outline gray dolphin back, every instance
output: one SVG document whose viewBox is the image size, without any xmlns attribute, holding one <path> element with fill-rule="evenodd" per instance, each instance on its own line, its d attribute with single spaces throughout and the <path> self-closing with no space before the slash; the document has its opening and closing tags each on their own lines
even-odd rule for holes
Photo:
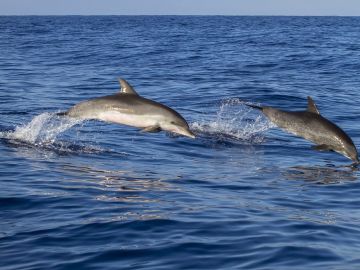
<svg viewBox="0 0 360 270">
<path fill-rule="evenodd" d="M 308 97 L 308 105 L 306 111 L 285 111 L 270 107 L 263 107 L 252 105 L 247 105 L 254 108 L 259 109 L 269 118 L 269 120 L 281 128 L 293 134 L 313 142 L 317 145 L 314 149 L 321 150 L 330 150 L 338 152 L 357 162 L 359 161 L 356 147 L 350 137 L 338 126 L 321 115 L 315 103 L 311 97 Z"/>
</svg>

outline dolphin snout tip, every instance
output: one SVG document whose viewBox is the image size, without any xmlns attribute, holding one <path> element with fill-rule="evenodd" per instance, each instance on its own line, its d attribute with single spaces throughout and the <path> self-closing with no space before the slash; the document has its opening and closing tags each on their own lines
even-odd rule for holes
<svg viewBox="0 0 360 270">
<path fill-rule="evenodd" d="M 360 161 L 358 156 L 355 157 L 350 159 L 353 161 L 352 165 L 357 167 L 358 166 L 360 165 Z"/>
<path fill-rule="evenodd" d="M 182 132 L 180 133 L 183 135 L 190 138 L 195 139 L 196 137 L 196 135 L 189 129 L 187 129 Z"/>
<path fill-rule="evenodd" d="M 194 139 L 196 138 L 196 135 L 192 132 L 190 130 L 186 136 L 191 138 Z"/>
</svg>

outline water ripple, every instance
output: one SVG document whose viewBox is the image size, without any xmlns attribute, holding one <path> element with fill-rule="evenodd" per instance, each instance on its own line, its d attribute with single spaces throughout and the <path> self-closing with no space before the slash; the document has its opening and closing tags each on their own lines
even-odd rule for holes
<svg viewBox="0 0 360 270">
<path fill-rule="evenodd" d="M 259 112 L 244 106 L 244 101 L 272 106 L 288 110 L 305 110 L 307 96 L 312 96 L 322 114 L 343 128 L 358 146 L 360 142 L 358 122 L 360 36 L 358 32 L 359 18 L 347 17 L 127 16 L 0 16 L 0 152 L 0 260 L 2 269 L 276 269 L 359 269 L 360 195 L 359 168 L 349 166 L 348 160 L 335 153 L 319 153 L 310 149 L 310 143 L 273 127 Z M 124 77 L 145 97 L 164 103 L 182 114 L 198 137 L 194 140 L 161 132 L 153 134 L 141 133 L 135 128 L 96 121 L 79 121 L 57 116 L 55 112 L 63 111 L 81 101 L 100 96 L 113 94 L 119 90 L 116 77 Z"/>
</svg>

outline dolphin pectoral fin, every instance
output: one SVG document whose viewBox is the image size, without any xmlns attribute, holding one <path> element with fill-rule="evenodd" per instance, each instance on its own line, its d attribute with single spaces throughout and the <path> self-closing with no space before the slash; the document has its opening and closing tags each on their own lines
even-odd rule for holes
<svg viewBox="0 0 360 270">
<path fill-rule="evenodd" d="M 310 147 L 314 150 L 321 151 L 333 151 L 333 150 L 330 146 L 325 144 L 320 144 L 322 145 L 317 145 Z"/>
<path fill-rule="evenodd" d="M 160 130 L 162 129 L 158 126 L 151 126 L 147 127 L 141 130 L 141 132 L 147 132 L 154 133 L 162 131 Z"/>
<path fill-rule="evenodd" d="M 310 112 L 317 114 L 321 115 L 320 114 L 320 113 L 315 103 L 311 97 L 309 95 L 308 98 L 308 106 L 307 111 Z"/>
</svg>

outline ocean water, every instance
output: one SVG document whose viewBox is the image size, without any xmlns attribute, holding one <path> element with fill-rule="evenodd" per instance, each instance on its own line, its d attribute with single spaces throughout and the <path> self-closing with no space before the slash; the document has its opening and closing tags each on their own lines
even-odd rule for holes
<svg viewBox="0 0 360 270">
<path fill-rule="evenodd" d="M 351 161 L 336 153 L 312 151 L 310 143 L 279 130 L 257 111 L 244 106 L 244 101 L 290 110 L 303 110 L 306 106 L 306 96 L 312 96 L 323 115 L 340 126 L 360 145 L 359 103 L 360 97 L 360 17 L 261 17 L 107 16 L 0 17 L 0 269 L 275 269 L 360 269 L 360 173 L 358 168 L 349 166 Z M 117 77 L 126 78 L 141 95 L 172 107 L 184 116 L 198 137 L 192 139 L 165 133 L 141 133 L 135 128 L 95 121 L 70 120 L 56 116 L 56 112 L 63 111 L 78 102 L 118 91 Z"/>
</svg>

